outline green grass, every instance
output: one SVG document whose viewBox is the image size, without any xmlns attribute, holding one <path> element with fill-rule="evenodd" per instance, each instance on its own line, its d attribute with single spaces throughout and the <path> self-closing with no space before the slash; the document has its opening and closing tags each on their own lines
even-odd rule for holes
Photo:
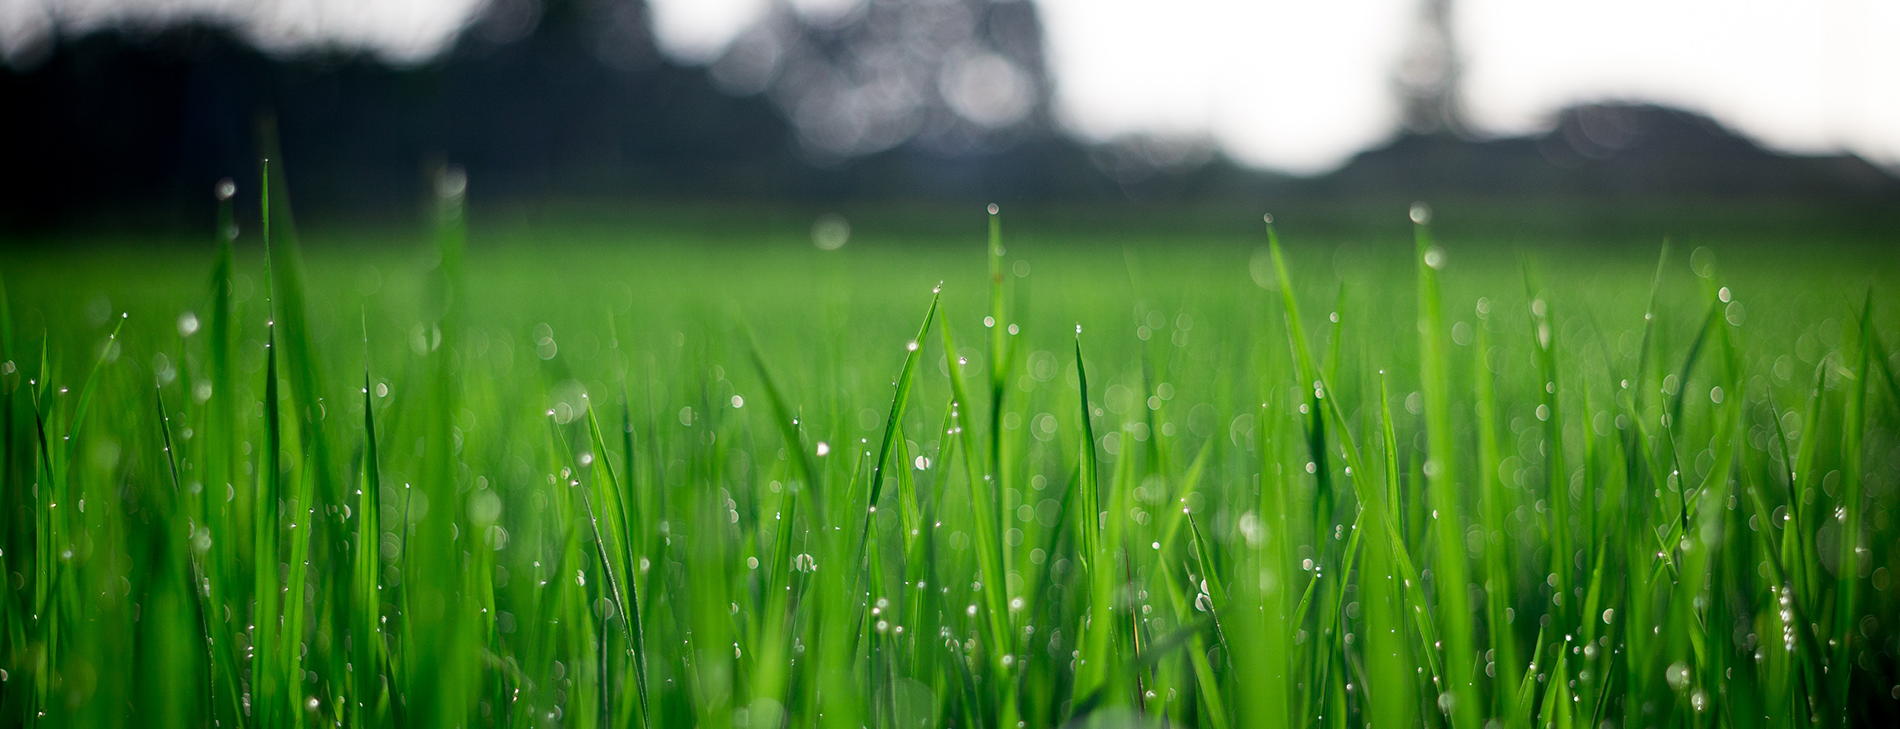
<svg viewBox="0 0 1900 729">
<path fill-rule="evenodd" d="M 304 250 L 273 170 L 269 233 L 230 236 L 228 205 L 212 242 L 10 253 L 0 265 L 0 570 L 0 712 L 6 725 L 973 727 L 1164 724 L 1209 727 L 1829 727 L 1876 724 L 1900 709 L 1895 488 L 1900 482 L 1900 303 L 1889 285 L 1900 268 L 1879 249 L 1743 240 L 1581 247 L 1402 226 L 1353 244 L 1321 231 L 1202 236 L 990 225 L 987 247 L 976 215 L 935 241 L 869 224 L 841 251 L 818 251 L 794 233 L 558 228 L 463 216 L 459 182 L 446 183 L 430 234 L 399 244 L 334 236 Z"/>
</svg>

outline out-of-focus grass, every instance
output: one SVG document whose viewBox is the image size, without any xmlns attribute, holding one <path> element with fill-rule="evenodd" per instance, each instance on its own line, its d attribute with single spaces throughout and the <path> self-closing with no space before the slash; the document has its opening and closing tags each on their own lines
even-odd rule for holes
<svg viewBox="0 0 1900 729">
<path fill-rule="evenodd" d="M 6 255 L 0 325 L 0 568 L 0 710 L 9 724 L 258 726 L 605 725 L 992 727 L 1143 723 L 1205 726 L 1716 727 L 1871 725 L 1898 708 L 1894 509 L 1900 474 L 1894 259 L 1852 242 L 1690 239 L 1671 245 L 1562 246 L 1531 237 L 1389 220 L 1348 232 L 1289 221 L 1286 234 L 1092 229 L 1066 235 L 1049 221 L 983 230 L 978 214 L 945 233 L 867 221 L 841 251 L 815 250 L 798 224 L 714 231 L 463 220 L 460 182 L 448 180 L 429 233 L 299 243 L 277 197 L 271 233 L 206 241 Z"/>
</svg>

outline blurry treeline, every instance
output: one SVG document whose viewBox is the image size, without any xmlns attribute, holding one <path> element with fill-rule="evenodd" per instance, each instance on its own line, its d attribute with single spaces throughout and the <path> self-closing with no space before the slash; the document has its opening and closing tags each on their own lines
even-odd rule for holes
<svg viewBox="0 0 1900 729">
<path fill-rule="evenodd" d="M 1327 176 L 1296 178 L 1239 167 L 1205 138 L 1130 137 L 1092 145 L 1065 136 L 1052 120 L 1040 20 L 1030 2 L 874 0 L 841 17 L 813 18 L 778 0 L 764 18 L 707 65 L 685 65 L 657 51 L 641 0 L 497 0 L 446 51 L 423 66 L 395 68 L 365 54 L 335 51 L 278 58 L 252 48 L 230 29 L 203 19 L 160 27 L 117 27 L 57 38 L 36 57 L 1 68 L 0 227 L 18 230 L 106 224 L 204 225 L 215 180 L 253 176 L 261 127 L 275 126 L 300 207 L 318 215 L 415 215 L 434 170 L 448 162 L 466 168 L 474 201 L 616 203 L 678 199 L 825 203 L 886 200 L 1127 203 L 1479 196 L 1653 200 L 1657 196 L 1815 200 L 1877 210 L 1900 200 L 1900 181 L 1856 157 L 1790 157 L 1773 154 L 1696 114 L 1641 105 L 1601 104 L 1565 110 L 1548 133 L 1531 138 L 1475 139 L 1459 131 L 1405 132 Z"/>
</svg>

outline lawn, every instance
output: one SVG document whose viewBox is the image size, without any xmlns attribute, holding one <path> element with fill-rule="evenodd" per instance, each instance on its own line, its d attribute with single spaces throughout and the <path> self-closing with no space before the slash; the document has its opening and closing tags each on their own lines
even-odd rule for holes
<svg viewBox="0 0 1900 729">
<path fill-rule="evenodd" d="M 1900 263 L 1887 244 L 1843 233 L 1542 238 L 1430 221 L 1429 210 L 1369 206 L 1361 228 L 1301 227 L 1301 209 L 1281 210 L 1283 238 L 1253 214 L 1182 230 L 1073 216 L 941 215 L 866 214 L 844 248 L 814 248 L 803 216 L 701 213 L 693 225 L 550 224 L 501 213 L 465 220 L 460 196 L 445 195 L 429 230 L 330 228 L 300 243 L 283 211 L 226 236 L 80 239 L 0 255 L 6 294 L 0 316 L 0 721 L 8 725 L 371 726 L 1042 727 L 1059 726 L 1587 728 L 1874 726 L 1900 709 L 1895 488 L 1900 482 Z"/>
</svg>

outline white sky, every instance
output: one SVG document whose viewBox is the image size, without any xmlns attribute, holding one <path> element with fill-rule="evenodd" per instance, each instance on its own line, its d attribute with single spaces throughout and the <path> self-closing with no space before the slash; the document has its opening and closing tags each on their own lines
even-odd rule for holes
<svg viewBox="0 0 1900 729">
<path fill-rule="evenodd" d="M 1454 28 L 1465 63 L 1465 95 L 1471 120 L 1480 130 L 1503 135 L 1538 130 L 1565 105 L 1604 100 L 1656 102 L 1701 111 L 1773 148 L 1798 152 L 1853 151 L 1886 166 L 1900 165 L 1900 0 L 1455 0 Z M 1413 0 L 1037 0 L 1042 12 L 1061 123 L 1085 138 L 1100 140 L 1137 131 L 1212 136 L 1230 156 L 1245 163 L 1298 172 L 1323 172 L 1394 133 L 1397 111 L 1389 79 L 1419 6 Z M 766 6 L 766 0 L 649 0 L 664 48 L 682 59 L 709 58 Z M 854 0 L 795 0 L 794 5 L 834 7 Z"/>
<path fill-rule="evenodd" d="M 1455 0 L 1454 26 L 1465 62 L 1465 95 L 1471 119 L 1481 130 L 1500 134 L 1533 131 L 1565 105 L 1599 99 L 1658 102 L 1704 112 L 1776 149 L 1808 152 L 1850 150 L 1888 166 L 1900 166 L 1900 0 Z M 1074 133 L 1094 141 L 1139 132 L 1210 136 L 1242 163 L 1299 172 L 1321 172 L 1391 135 L 1397 115 L 1389 78 L 1418 5 L 1412 0 L 1036 0 L 1044 17 L 1059 120 Z M 439 50 L 484 0 L 0 0 L 0 53 L 10 54 L 54 24 L 75 29 L 112 20 L 200 13 L 237 17 L 247 32 L 268 48 L 323 42 L 374 48 L 396 61 L 418 61 Z M 662 48 L 682 61 L 707 62 L 767 7 L 769 0 L 649 0 Z M 813 17 L 835 17 L 863 0 L 792 0 L 793 6 Z"/>
<path fill-rule="evenodd" d="M 1619 98 L 1659 101 L 1707 113 L 1775 148 L 1807 152 L 1848 149 L 1888 166 L 1900 165 L 1900 3 L 1889 0 L 1812 0 L 1805 2 L 1754 0 L 1598 0 L 1558 3 L 1515 0 L 1468 0 L 1460 10 L 1459 27 L 1466 39 L 1469 99 L 1474 118 L 1489 127 L 1504 130 L 1528 129 L 1551 110 L 1576 99 Z"/>
<path fill-rule="evenodd" d="M 294 49 L 324 44 L 373 49 L 394 63 L 422 62 L 440 52 L 488 0 L 0 0 L 0 55 L 11 61 L 30 47 L 43 42 L 51 28 L 58 27 L 73 36 L 110 24 L 157 25 L 189 17 L 231 18 L 249 40 L 266 49 Z"/>
</svg>

